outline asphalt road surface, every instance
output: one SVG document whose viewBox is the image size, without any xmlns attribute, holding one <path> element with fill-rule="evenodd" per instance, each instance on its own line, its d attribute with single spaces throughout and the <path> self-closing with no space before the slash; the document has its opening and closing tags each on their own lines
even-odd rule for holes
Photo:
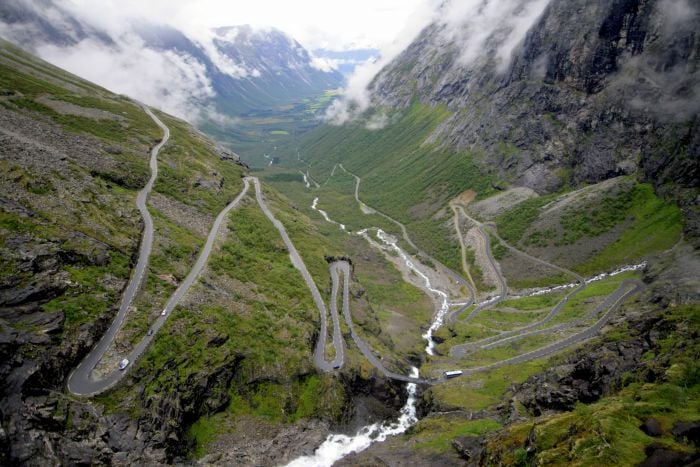
<svg viewBox="0 0 700 467">
<path fill-rule="evenodd" d="M 327 309 L 319 291 L 305 264 L 288 235 L 284 226 L 271 212 L 265 202 L 258 179 L 254 177 L 247 177 L 254 182 L 257 202 L 264 213 L 277 229 L 289 252 L 292 264 L 299 270 L 312 296 L 320 315 L 321 323 L 320 333 L 313 356 L 315 366 L 324 372 L 334 371 L 342 367 L 344 363 L 344 346 L 340 328 L 340 322 L 337 312 L 331 315 L 333 326 L 333 344 L 335 351 L 335 358 L 330 362 L 325 359 L 325 350 L 327 338 Z"/>
<path fill-rule="evenodd" d="M 571 336 L 538 349 L 507 359 L 502 360 L 486 366 L 474 368 L 464 369 L 463 371 L 465 375 L 487 371 L 507 365 L 514 365 L 524 363 L 532 360 L 546 357 L 563 350 L 571 346 L 595 336 L 609 321 L 612 317 L 615 311 L 626 298 L 641 291 L 644 286 L 639 280 L 625 280 L 606 300 L 606 304 L 610 306 L 603 316 L 594 324 L 588 328 Z"/>
<path fill-rule="evenodd" d="M 277 229 L 289 252 L 292 264 L 298 269 L 311 293 L 321 319 L 320 334 L 313 353 L 314 364 L 321 370 L 328 372 L 337 370 L 343 366 L 345 349 L 341 331 L 337 303 L 341 272 L 343 287 L 343 315 L 355 344 L 368 361 L 386 377 L 404 382 L 431 384 L 442 382 L 445 378 L 433 379 L 414 378 L 389 371 L 355 331 L 350 310 L 349 299 L 350 266 L 348 262 L 338 261 L 330 265 L 332 284 L 330 311 L 333 328 L 332 343 L 336 354 L 332 362 L 325 359 L 328 326 L 327 319 L 328 311 L 317 287 L 282 223 L 276 219 L 266 204 L 258 178 L 244 177 L 244 187 L 240 194 L 219 213 L 196 262 L 185 279 L 169 299 L 163 311 L 153 323 L 148 334 L 128 353 L 129 365 L 125 370 L 115 369 L 100 380 L 92 379 L 92 372 L 115 338 L 138 291 L 147 267 L 153 241 L 153 222 L 146 205 L 147 199 L 157 176 L 157 155 L 169 137 L 169 129 L 144 105 L 144 110 L 164 132 L 162 140 L 152 149 L 150 162 L 151 176 L 145 187 L 137 195 L 137 206 L 144 220 L 144 227 L 137 264 L 125 291 L 117 315 L 106 333 L 68 378 L 68 390 L 77 395 L 94 395 L 114 386 L 128 371 L 143 353 L 174 309 L 196 281 L 210 255 L 220 227 L 230 210 L 237 206 L 248 191 L 250 183 L 254 184 L 257 203 L 263 212 Z M 572 295 L 585 288 L 585 281 L 578 275 L 530 256 L 503 242 L 506 247 L 530 258 L 574 275 L 582 285 L 561 300 L 544 319 L 530 325 L 480 341 L 452 347 L 451 354 L 458 357 L 463 356 L 477 348 L 490 348 L 532 335 L 559 331 L 575 326 L 607 309 L 597 322 L 585 330 L 539 349 L 481 367 L 462 370 L 465 375 L 485 371 L 505 365 L 516 364 L 551 355 L 579 342 L 592 337 L 602 329 L 625 298 L 640 291 L 644 286 L 637 280 L 626 280 L 601 304 L 581 319 L 550 328 L 533 330 L 554 318 Z M 421 254 L 428 258 L 449 274 L 457 282 L 467 287 L 471 295 L 469 302 L 452 315 L 452 320 L 474 302 L 475 291 L 470 283 L 461 276 L 423 252 L 412 242 L 404 225 L 384 213 L 374 210 L 378 214 L 393 222 L 401 229 L 405 241 Z M 492 255 L 489 234 L 485 225 L 479 224 L 488 257 L 498 277 L 500 292 L 498 299 L 476 308 L 467 319 L 473 316 L 487 306 L 491 306 L 507 296 L 507 285 Z M 340 163 L 340 168 L 356 178 L 355 196 L 357 203 L 363 204 L 359 198 L 360 178 L 346 170 Z"/>
<path fill-rule="evenodd" d="M 187 276 L 169 299 L 163 311 L 149 328 L 152 332 L 141 340 L 126 357 L 130 363 L 125 370 L 116 369 L 101 379 L 93 379 L 92 372 L 115 338 L 124 320 L 127 311 L 138 289 L 148 263 L 153 239 L 153 222 L 146 208 L 147 197 L 152 188 L 157 172 L 157 155 L 169 136 L 169 130 L 149 109 L 143 108 L 164 131 L 164 138 L 152 151 L 150 164 L 152 172 L 151 179 L 137 197 L 137 204 L 144 217 L 145 228 L 138 263 L 123 297 L 118 314 L 107 332 L 93 349 L 70 375 L 68 379 L 68 390 L 77 395 L 95 395 L 113 386 L 120 381 L 143 353 L 179 302 L 194 284 L 209 258 L 220 227 L 230 210 L 237 206 L 248 190 L 249 186 L 248 180 L 244 179 L 244 187 L 240 194 L 219 213 L 212 227 L 196 262 Z"/>
<path fill-rule="evenodd" d="M 116 316 L 109 329 L 93 349 L 70 375 L 68 381 L 68 389 L 75 394 L 90 394 L 98 392 L 116 383 L 120 378 L 120 374 L 112 374 L 100 382 L 96 382 L 90 379 L 90 374 L 102 357 L 116 336 L 124 320 L 142 281 L 150 256 L 153 240 L 153 222 L 146 205 L 147 199 L 151 191 L 158 173 L 157 155 L 170 136 L 169 129 L 152 113 L 150 109 L 144 106 L 144 110 L 163 131 L 163 139 L 151 150 L 150 166 L 151 176 L 144 188 L 138 193 L 136 202 L 144 222 L 144 228 L 141 241 L 138 261 L 127 287 L 123 295 L 120 307 Z"/>
<path fill-rule="evenodd" d="M 331 313 L 337 317 L 337 297 L 339 286 L 339 272 L 343 273 L 343 312 L 345 320 L 355 344 L 370 363 L 385 376 L 392 379 L 412 383 L 429 384 L 434 381 L 419 378 L 415 378 L 406 376 L 392 372 L 386 369 L 380 359 L 376 357 L 370 348 L 359 335 L 355 331 L 350 310 L 349 297 L 350 267 L 349 263 L 345 261 L 338 261 L 331 264 L 330 268 L 332 280 L 332 292 L 330 305 Z"/>
<path fill-rule="evenodd" d="M 490 233 L 508 249 L 531 260 L 558 270 L 573 276 L 580 285 L 565 296 L 543 319 L 526 326 L 516 329 L 479 341 L 455 346 L 450 351 L 451 356 L 462 357 L 480 348 L 492 348 L 533 335 L 558 332 L 577 326 L 597 315 L 607 308 L 603 316 L 594 324 L 588 328 L 567 338 L 530 352 L 483 367 L 463 370 L 467 374 L 483 371 L 510 364 L 516 364 L 551 355 L 577 343 L 592 337 L 602 329 L 625 298 L 640 291 L 643 285 L 637 281 L 624 281 L 617 290 L 607 297 L 605 301 L 578 320 L 544 329 L 537 329 L 554 319 L 568 302 L 570 298 L 586 287 L 585 279 L 574 272 L 532 256 L 508 244 L 498 234 L 487 229 L 490 225 L 481 223 L 473 219 L 460 207 L 463 215 L 478 225 L 483 239 L 488 259 L 496 274 L 499 287 L 499 296 L 494 300 L 475 308 L 465 320 L 466 322 L 484 309 L 494 305 L 506 298 L 508 293 L 506 280 L 500 271 L 491 250 Z M 344 276 L 343 313 L 354 342 L 368 361 L 386 377 L 402 381 L 429 384 L 434 384 L 445 381 L 444 376 L 437 379 L 411 378 L 388 371 L 365 342 L 354 331 L 349 305 L 348 288 L 350 265 L 346 262 L 336 262 L 331 265 L 332 284 L 331 315 L 336 316 L 339 270 Z M 418 252 L 431 260 L 445 271 L 459 283 L 468 287 L 471 296 L 468 302 L 449 316 L 452 322 L 475 301 L 475 290 L 468 281 L 430 256 L 423 252 L 412 242 L 404 225 L 391 217 L 364 204 L 359 197 L 361 178 L 345 169 L 341 163 L 336 165 L 355 179 L 355 199 L 362 206 L 369 209 L 397 225 L 401 230 L 405 241 Z"/>
</svg>

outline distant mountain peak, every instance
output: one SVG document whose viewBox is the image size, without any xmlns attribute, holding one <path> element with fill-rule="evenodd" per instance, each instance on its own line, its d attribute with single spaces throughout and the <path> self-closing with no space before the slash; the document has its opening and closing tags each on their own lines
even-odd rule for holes
<svg viewBox="0 0 700 467">
<path fill-rule="evenodd" d="M 240 115 L 255 110 L 264 110 L 296 103 L 342 85 L 345 78 L 329 63 L 314 57 L 300 43 L 287 34 L 275 28 L 244 25 L 223 26 L 195 35 L 188 34 L 170 26 L 145 19 L 134 19 L 124 23 L 121 32 L 105 31 L 59 1 L 41 0 L 41 4 L 28 1 L 9 0 L 0 3 L 0 34 L 13 42 L 38 53 L 51 62 L 98 82 L 106 87 L 163 108 L 182 117 L 199 120 L 192 115 L 207 114 L 213 109 L 226 115 Z M 86 50 L 97 60 L 110 64 L 112 70 L 109 74 L 100 73 L 84 59 Z M 179 78 L 175 80 L 142 80 L 143 70 L 151 70 L 154 76 L 162 74 Z"/>
</svg>

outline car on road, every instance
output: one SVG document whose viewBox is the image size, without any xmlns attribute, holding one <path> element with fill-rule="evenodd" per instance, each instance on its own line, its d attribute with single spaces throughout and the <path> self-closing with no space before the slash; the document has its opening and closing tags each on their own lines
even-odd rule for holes
<svg viewBox="0 0 700 467">
<path fill-rule="evenodd" d="M 148 337 L 149 336 L 153 335 L 154 332 L 152 328 L 150 328 L 147 333 Z"/>
<path fill-rule="evenodd" d="M 341 365 L 339 364 L 337 364 L 333 366 L 333 369 L 340 369 Z"/>
<path fill-rule="evenodd" d="M 463 373 L 463 371 L 459 370 L 455 370 L 453 371 L 445 371 L 444 374 L 445 378 L 454 378 L 462 375 Z"/>
<path fill-rule="evenodd" d="M 129 364 L 130 363 L 128 359 L 124 358 L 124 359 L 120 361 L 119 366 L 119 370 L 124 370 Z"/>
<path fill-rule="evenodd" d="M 161 316 L 165 316 L 167 313 L 167 309 L 165 309 L 161 312 Z"/>
</svg>

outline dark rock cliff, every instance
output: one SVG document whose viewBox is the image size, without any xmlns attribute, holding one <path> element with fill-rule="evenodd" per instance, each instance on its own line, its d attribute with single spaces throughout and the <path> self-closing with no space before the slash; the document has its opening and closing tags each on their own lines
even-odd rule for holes
<svg viewBox="0 0 700 467">
<path fill-rule="evenodd" d="M 638 174 L 640 178 L 653 183 L 659 193 L 677 201 L 686 210 L 689 234 L 698 237 L 697 181 L 700 177 L 700 36 L 700 10 L 691 2 L 663 0 L 551 0 L 521 38 L 515 25 L 494 23 L 479 58 L 464 58 L 472 42 L 480 40 L 475 25 L 455 25 L 448 17 L 427 27 L 412 44 L 376 77 L 371 87 L 375 104 L 403 109 L 415 100 L 448 107 L 454 114 L 433 133 L 432 140 L 459 150 L 481 151 L 481 167 L 513 183 L 546 193 L 570 185 L 596 182 L 623 174 Z M 516 14 L 533 2 L 521 1 L 512 14 Z M 519 39 L 511 48 L 507 41 Z"/>
</svg>

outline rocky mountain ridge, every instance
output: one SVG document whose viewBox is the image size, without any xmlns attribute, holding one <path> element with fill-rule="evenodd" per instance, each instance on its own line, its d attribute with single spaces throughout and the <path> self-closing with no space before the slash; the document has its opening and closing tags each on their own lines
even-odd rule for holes
<svg viewBox="0 0 700 467">
<path fill-rule="evenodd" d="M 175 60 L 190 79 L 194 79 L 197 86 L 210 87 L 212 92 L 206 96 L 194 89 L 186 89 L 191 95 L 191 103 L 202 108 L 212 106 L 222 115 L 232 117 L 252 111 L 268 110 L 299 102 L 305 98 L 315 97 L 327 90 L 340 87 L 344 79 L 340 73 L 316 59 L 294 39 L 276 29 L 255 29 L 247 25 L 218 28 L 196 37 L 170 26 L 141 19 L 131 19 L 120 33 L 107 31 L 93 24 L 92 20 L 82 17 L 59 0 L 11 0 L 0 5 L 0 35 L 34 53 L 53 50 L 43 58 L 52 58 L 61 52 L 70 53 L 71 48 L 99 49 L 116 53 L 129 53 L 131 48 L 140 45 L 147 53 L 161 53 L 165 60 Z M 142 67 L 149 64 L 139 63 Z"/>
<path fill-rule="evenodd" d="M 545 193 L 621 175 L 638 173 L 640 178 L 654 183 L 657 191 L 681 203 L 688 215 L 687 231 L 698 237 L 697 181 L 700 177 L 700 38 L 697 33 L 700 23 L 698 7 L 684 1 L 663 1 L 619 0 L 615 1 L 551 0 L 515 45 L 507 41 L 519 38 L 517 27 L 494 28 L 484 32 L 472 23 L 450 23 L 447 18 L 431 25 L 401 54 L 376 76 L 370 87 L 373 103 L 382 108 L 403 109 L 416 100 L 432 106 L 446 106 L 453 114 L 436 129 L 429 140 L 456 150 L 481 151 L 481 166 L 501 179 Z M 481 45 L 486 52 L 477 58 L 463 57 L 470 41 Z M 517 2 L 516 14 L 536 2 Z M 475 22 L 490 20 L 477 15 Z"/>
</svg>

